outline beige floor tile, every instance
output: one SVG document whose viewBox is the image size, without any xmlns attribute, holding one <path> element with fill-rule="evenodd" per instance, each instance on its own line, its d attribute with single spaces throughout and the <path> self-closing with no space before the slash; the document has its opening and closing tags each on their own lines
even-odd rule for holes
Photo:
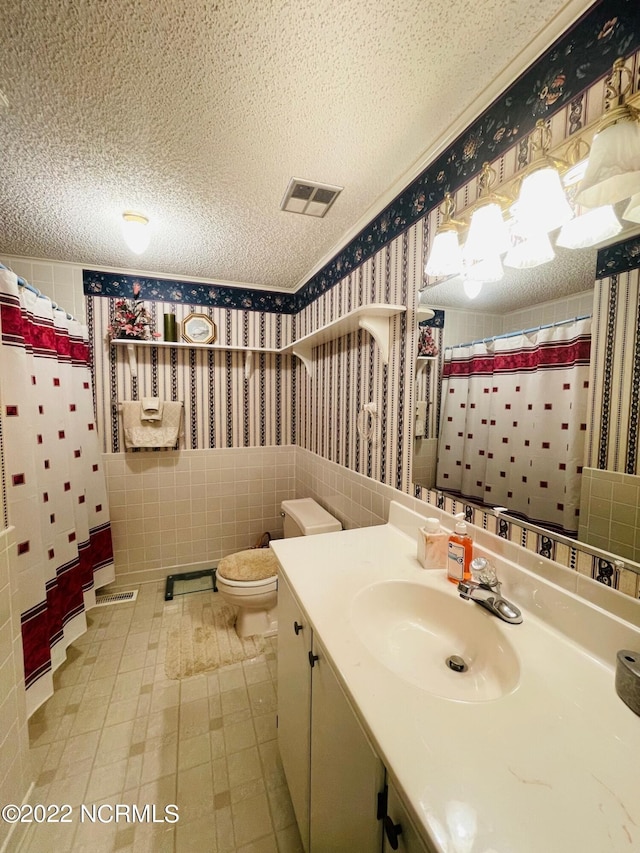
<svg viewBox="0 0 640 853">
<path fill-rule="evenodd" d="M 234 724 L 224 725 L 223 730 L 226 751 L 228 755 L 248 748 L 255 745 L 257 741 L 253 720 L 247 719 Z"/>
<path fill-rule="evenodd" d="M 278 849 L 276 836 L 270 833 L 269 835 L 241 847 L 237 848 L 237 853 L 278 853 Z"/>
<path fill-rule="evenodd" d="M 236 849 L 233 820 L 230 805 L 215 810 L 216 824 L 216 836 L 218 848 L 218 853 L 233 853 Z"/>
<path fill-rule="evenodd" d="M 127 759 L 107 765 L 103 767 L 95 767 L 92 772 L 89 781 L 86 792 L 86 799 L 87 803 L 92 803 L 118 793 L 124 790 L 126 777 L 127 765 Z"/>
<path fill-rule="evenodd" d="M 180 699 L 181 704 L 190 702 L 199 699 L 205 699 L 208 695 L 208 689 L 207 676 L 205 674 L 181 680 Z"/>
<path fill-rule="evenodd" d="M 138 699 L 132 699 L 115 702 L 109 704 L 104 722 L 105 726 L 110 726 L 135 719 L 137 712 Z"/>
<path fill-rule="evenodd" d="M 238 752 L 233 753 L 227 756 L 227 763 L 229 782 L 229 787 L 232 789 L 238 786 L 255 779 L 261 778 L 262 774 L 262 770 L 257 747 L 254 747 Z"/>
<path fill-rule="evenodd" d="M 143 785 L 168 776 L 174 777 L 177 769 L 177 743 L 173 743 L 148 751 L 144 752 L 141 781 Z"/>
<path fill-rule="evenodd" d="M 210 764 L 211 758 L 210 733 L 207 732 L 191 738 L 180 739 L 178 745 L 178 771 L 186 770 L 204 763 Z"/>
<path fill-rule="evenodd" d="M 163 599 L 164 584 L 144 586 L 144 600 L 138 605 L 90 615 L 90 627 L 54 678 L 58 692 L 31 720 L 33 759 L 39 764 L 40 784 L 35 793 L 48 803 L 70 801 L 110 805 L 120 802 L 155 805 L 158 814 L 169 803 L 179 806 L 179 824 L 113 824 L 35 828 L 21 853 L 39 853 L 50 849 L 74 853 L 189 853 L 301 853 L 302 849 L 278 753 L 275 705 L 275 642 L 268 638 L 264 656 L 182 681 L 168 680 L 163 668 L 167 626 L 162 621 L 169 611 Z"/>
<path fill-rule="evenodd" d="M 176 828 L 176 853 L 217 853 L 216 820 L 213 813 L 196 820 L 186 823 L 180 822 Z"/>
<path fill-rule="evenodd" d="M 244 671 L 241 663 L 237 663 L 223 668 L 219 670 L 219 676 L 220 692 L 226 692 L 245 687 Z"/>
<path fill-rule="evenodd" d="M 180 813 L 180 820 L 187 822 L 199 819 L 211 814 L 213 810 L 214 795 L 211 765 L 207 763 L 179 772 L 177 779 L 177 802 Z"/>
<path fill-rule="evenodd" d="M 231 806 L 236 844 L 238 848 L 273 832 L 267 798 L 264 794 L 259 796 L 243 800 Z"/>
<path fill-rule="evenodd" d="M 230 690 L 226 692 L 221 692 L 221 705 L 223 715 L 230 715 L 237 712 L 250 709 L 249 700 L 249 696 L 246 688 L 242 687 Z"/>
<path fill-rule="evenodd" d="M 152 691 L 151 706 L 151 711 L 154 712 L 167 708 L 180 706 L 180 681 L 174 681 L 160 687 L 156 686 Z"/>
<path fill-rule="evenodd" d="M 263 715 L 254 715 L 253 722 L 258 743 L 262 743 L 270 740 L 274 740 L 277 736 L 276 713 L 270 713 Z"/>
</svg>

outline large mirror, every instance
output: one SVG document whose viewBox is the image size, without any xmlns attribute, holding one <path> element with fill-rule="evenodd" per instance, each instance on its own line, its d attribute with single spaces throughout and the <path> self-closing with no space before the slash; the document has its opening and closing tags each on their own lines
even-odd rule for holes
<svg viewBox="0 0 640 853">
<path fill-rule="evenodd" d="M 602 246 L 577 251 L 557 248 L 553 262 L 528 270 L 505 269 L 505 277 L 498 283 L 485 283 L 477 295 L 470 299 L 458 278 L 427 286 L 421 300 L 430 307 L 444 311 L 444 325 L 440 341 L 443 348 L 508 334 L 581 316 L 592 315 L 598 251 Z M 439 361 L 434 360 L 418 367 L 416 383 L 416 429 L 414 441 L 412 467 L 414 484 L 447 493 L 446 483 L 438 476 L 437 459 L 443 402 L 437 395 Z M 612 559 L 639 560 L 633 548 L 623 553 L 600 535 L 594 539 L 584 534 L 583 542 L 609 552 Z M 467 500 L 478 505 L 490 506 L 490 501 L 460 496 L 460 492 L 454 489 L 449 492 L 461 501 Z M 631 238 L 638 231 L 637 227 L 617 236 L 612 244 Z M 509 501 L 500 499 L 493 503 L 509 508 Z M 561 533 L 559 526 L 549 523 L 548 529 Z M 557 500 L 556 495 L 550 495 L 549 500 Z M 520 523 L 523 517 L 514 513 Z M 547 526 L 536 522 L 536 526 Z"/>
</svg>

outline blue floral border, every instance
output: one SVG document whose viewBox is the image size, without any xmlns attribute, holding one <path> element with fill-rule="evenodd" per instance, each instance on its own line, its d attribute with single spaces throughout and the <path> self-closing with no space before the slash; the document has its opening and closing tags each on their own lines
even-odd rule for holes
<svg viewBox="0 0 640 853">
<path fill-rule="evenodd" d="M 314 301 L 440 203 L 446 191 L 454 192 L 480 171 L 483 162 L 496 158 L 532 131 L 538 118 L 547 118 L 571 102 L 570 134 L 582 128 L 581 93 L 608 72 L 617 56 L 628 56 L 640 47 L 640 0 L 600 0 L 474 122 L 435 162 L 430 165 L 347 245 L 295 294 L 278 294 L 260 290 L 113 275 L 84 271 L 84 293 L 106 296 L 130 295 L 134 280 L 142 285 L 144 298 L 283 313 L 296 313 Z"/>
<path fill-rule="evenodd" d="M 85 295 L 119 298 L 132 298 L 134 284 L 140 284 L 140 298 L 145 300 L 189 304 L 275 313 L 295 314 L 298 310 L 298 300 L 296 294 L 285 294 L 256 289 L 242 288 L 212 284 L 199 284 L 177 280 L 161 279 L 83 270 L 83 288 Z"/>
<path fill-rule="evenodd" d="M 604 248 L 598 251 L 597 257 L 596 278 L 601 279 L 612 275 L 626 272 L 640 267 L 640 235 Z"/>
</svg>

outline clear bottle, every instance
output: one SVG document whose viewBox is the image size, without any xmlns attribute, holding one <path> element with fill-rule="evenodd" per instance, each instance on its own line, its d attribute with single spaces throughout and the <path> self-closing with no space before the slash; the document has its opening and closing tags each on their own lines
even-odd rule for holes
<svg viewBox="0 0 640 853">
<path fill-rule="evenodd" d="M 473 545 L 472 540 L 467 531 L 467 524 L 463 521 L 458 521 L 455 525 L 454 532 L 448 537 L 447 570 L 447 576 L 449 581 L 456 584 L 463 580 L 471 580 L 471 575 L 470 565 L 472 558 Z"/>
<path fill-rule="evenodd" d="M 447 563 L 447 551 L 449 534 L 441 528 L 439 519 L 435 518 L 425 518 L 424 527 L 419 530 L 418 537 L 418 558 L 424 569 L 446 569 Z"/>
</svg>

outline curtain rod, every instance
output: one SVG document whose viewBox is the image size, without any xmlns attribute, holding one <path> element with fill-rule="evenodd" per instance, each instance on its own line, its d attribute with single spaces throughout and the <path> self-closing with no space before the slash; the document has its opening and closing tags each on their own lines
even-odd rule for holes
<svg viewBox="0 0 640 853">
<path fill-rule="evenodd" d="M 459 347 L 471 346 L 483 343 L 489 343 L 497 340 L 510 338 L 519 335 L 533 333 L 545 329 L 552 328 L 566 324 L 576 322 L 587 319 L 591 319 L 592 315 L 582 315 L 552 323 L 538 326 L 523 330 L 516 331 L 482 339 L 475 340 L 471 342 L 453 345 L 445 347 L 445 350 L 450 350 Z"/>
</svg>

